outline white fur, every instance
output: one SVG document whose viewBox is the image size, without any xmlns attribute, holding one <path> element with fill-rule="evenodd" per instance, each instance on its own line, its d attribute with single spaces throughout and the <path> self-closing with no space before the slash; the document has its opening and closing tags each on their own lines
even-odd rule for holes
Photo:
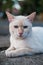
<svg viewBox="0 0 43 65">
<path fill-rule="evenodd" d="M 11 22 L 9 26 L 10 28 L 9 29 L 10 29 L 10 34 L 12 35 L 10 36 L 10 47 L 5 51 L 5 53 L 7 57 L 15 57 L 15 56 L 24 55 L 24 54 L 29 54 L 30 55 L 35 53 L 40 53 L 40 52 L 43 52 L 43 27 L 32 27 L 32 25 L 28 19 L 25 19 L 25 17 L 21 16 L 15 18 L 15 20 L 12 20 L 13 22 Z M 15 37 L 18 34 L 16 30 L 13 31 L 15 32 L 14 34 L 12 32 L 11 26 L 13 26 L 14 24 L 18 24 L 18 21 L 24 19 L 23 23 L 24 25 L 26 24 L 27 25 L 30 27 L 30 31 L 29 28 L 28 28 L 29 31 L 31 32 L 29 34 L 27 33 L 28 34 L 27 37 L 25 39 L 16 39 L 16 37 Z M 17 48 L 15 50 L 12 50 L 13 48 Z M 25 35 L 25 33 L 24 34 Z M 16 31 L 16 32 L 15 31 Z M 14 36 L 15 35 L 15 36 Z"/>
</svg>

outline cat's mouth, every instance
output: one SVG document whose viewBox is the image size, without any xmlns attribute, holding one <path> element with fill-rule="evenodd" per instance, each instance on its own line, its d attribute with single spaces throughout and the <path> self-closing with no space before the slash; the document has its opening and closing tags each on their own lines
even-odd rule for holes
<svg viewBox="0 0 43 65">
<path fill-rule="evenodd" d="M 19 39 L 24 39 L 27 38 L 23 35 L 20 35 L 16 38 Z"/>
<path fill-rule="evenodd" d="M 19 39 L 23 39 L 27 38 L 27 34 L 21 34 L 23 35 L 17 34 L 16 38 Z"/>
<path fill-rule="evenodd" d="M 23 35 L 19 35 L 18 34 L 17 39 L 23 39 L 25 37 Z"/>
<path fill-rule="evenodd" d="M 17 37 L 21 39 L 22 38 L 23 40 L 23 36 L 19 36 Z"/>
<path fill-rule="evenodd" d="M 22 35 L 19 35 L 19 37 L 22 37 Z"/>
</svg>

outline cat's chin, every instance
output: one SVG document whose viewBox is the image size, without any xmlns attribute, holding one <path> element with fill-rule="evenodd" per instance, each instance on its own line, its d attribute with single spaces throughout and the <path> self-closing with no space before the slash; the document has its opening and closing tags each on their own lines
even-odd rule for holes
<svg viewBox="0 0 43 65">
<path fill-rule="evenodd" d="M 17 38 L 17 40 L 24 40 L 26 38 Z"/>
<path fill-rule="evenodd" d="M 21 39 L 22 40 L 26 38 L 27 37 L 20 37 L 20 36 L 15 39 Z"/>
</svg>

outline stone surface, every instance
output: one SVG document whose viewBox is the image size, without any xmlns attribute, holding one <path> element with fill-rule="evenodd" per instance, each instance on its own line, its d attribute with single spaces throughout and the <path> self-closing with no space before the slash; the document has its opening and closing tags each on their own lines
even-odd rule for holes
<svg viewBox="0 0 43 65">
<path fill-rule="evenodd" d="M 30 56 L 25 56 L 12 58 L 7 58 L 4 53 L 4 52 L 1 53 L 0 51 L 0 65 L 43 65 L 43 54 L 36 55 Z"/>
<path fill-rule="evenodd" d="M 9 47 L 10 44 L 9 35 L 5 36 L 0 36 L 0 48 L 5 47 Z"/>
</svg>

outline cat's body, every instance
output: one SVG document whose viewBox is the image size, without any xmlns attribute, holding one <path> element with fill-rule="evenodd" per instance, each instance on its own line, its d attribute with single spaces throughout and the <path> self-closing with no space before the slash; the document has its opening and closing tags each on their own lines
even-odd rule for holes
<svg viewBox="0 0 43 65">
<path fill-rule="evenodd" d="M 24 55 L 24 54 L 29 54 L 30 56 L 32 54 L 43 52 L 43 27 L 32 27 L 31 21 L 27 19 L 26 19 L 26 17 L 23 17 L 23 16 L 19 16 L 14 19 L 14 20 L 12 20 L 12 22 L 10 23 L 10 25 L 9 25 L 10 34 L 12 35 L 10 36 L 10 47 L 5 51 L 6 56 L 8 56 L 8 57 L 15 57 L 15 56 Z M 35 15 L 35 12 L 34 15 Z M 33 14 L 31 15 L 32 16 Z M 26 22 L 28 22 L 26 23 Z M 8 13 L 9 14 L 9 13 Z M 29 17 L 30 17 L 30 16 Z M 34 17 L 34 16 L 33 16 Z M 31 19 L 31 18 L 30 19 Z M 15 30 L 15 31 L 14 30 Z"/>
<path fill-rule="evenodd" d="M 28 47 L 35 49 L 36 49 L 36 52 L 39 48 L 39 50 L 43 51 L 43 50 L 40 49 L 43 49 L 43 34 L 42 36 L 43 32 L 43 27 L 33 27 L 32 29 L 32 33 L 30 37 L 26 37 L 28 38 L 22 40 L 18 39 L 17 40 L 13 38 L 15 37 L 11 36 L 10 38 L 10 42 L 11 40 L 12 46 L 13 46 L 18 49 L 19 48 L 30 48 Z"/>
</svg>

